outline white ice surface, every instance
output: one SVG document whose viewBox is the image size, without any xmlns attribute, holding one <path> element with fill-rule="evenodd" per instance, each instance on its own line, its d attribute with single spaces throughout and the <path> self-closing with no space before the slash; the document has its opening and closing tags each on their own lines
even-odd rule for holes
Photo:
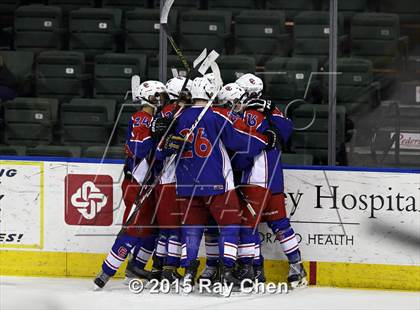
<svg viewBox="0 0 420 310">
<path fill-rule="evenodd" d="M 152 295 L 147 292 L 137 295 L 128 291 L 127 287 L 123 285 L 121 280 L 116 280 L 109 283 L 103 291 L 93 291 L 92 279 L 33 278 L 17 277 L 0 277 L 0 310 L 17 309 L 118 309 L 126 310 L 137 309 L 150 309 L 159 310 L 180 309 L 184 310 L 195 309 L 203 310 L 208 309 L 239 309 L 243 310 L 250 309 L 285 309 L 289 310 L 298 309 L 319 309 L 325 310 L 332 309 L 336 310 L 343 309 L 420 309 L 420 292 L 407 292 L 368 290 L 362 290 L 312 287 L 281 295 L 262 295 L 236 296 L 229 298 L 216 296 L 190 295 L 186 296 L 176 295 Z"/>
</svg>

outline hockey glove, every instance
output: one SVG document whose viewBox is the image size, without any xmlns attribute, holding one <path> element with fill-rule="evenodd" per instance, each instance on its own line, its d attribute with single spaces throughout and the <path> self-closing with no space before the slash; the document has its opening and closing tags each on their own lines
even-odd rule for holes
<svg viewBox="0 0 420 310">
<path fill-rule="evenodd" d="M 275 108 L 275 104 L 270 100 L 263 99 L 257 98 L 251 98 L 250 100 L 246 101 L 245 106 L 246 104 L 246 109 L 252 109 L 260 111 L 265 114 L 265 115 L 270 116 Z"/>
<path fill-rule="evenodd" d="M 266 136 L 268 141 L 267 142 L 266 150 L 270 150 L 274 149 L 277 145 L 279 140 L 278 137 L 278 136 L 275 131 L 271 129 L 268 129 L 262 133 Z"/>
<path fill-rule="evenodd" d="M 192 144 L 183 138 L 183 137 L 171 134 L 165 139 L 165 142 L 163 148 L 165 151 L 171 154 L 179 152 L 182 149 L 183 152 L 191 150 Z"/>
<path fill-rule="evenodd" d="M 153 139 L 158 142 L 159 142 L 164 135 L 168 131 L 169 127 L 174 128 L 176 127 L 176 120 L 172 125 L 173 119 L 171 118 L 166 118 L 163 117 L 159 118 L 155 118 L 152 122 L 150 128 L 152 139 Z"/>
</svg>

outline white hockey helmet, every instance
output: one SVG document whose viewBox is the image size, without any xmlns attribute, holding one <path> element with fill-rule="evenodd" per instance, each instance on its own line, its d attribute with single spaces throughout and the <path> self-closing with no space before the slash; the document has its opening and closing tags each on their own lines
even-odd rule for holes
<svg viewBox="0 0 420 310">
<path fill-rule="evenodd" d="M 210 100 L 211 99 L 213 95 L 217 94 L 220 90 L 222 86 L 215 79 L 213 74 L 207 74 L 202 77 L 198 77 L 194 79 L 191 88 L 191 95 L 193 100 L 196 99 Z"/>
<path fill-rule="evenodd" d="M 179 76 L 171 79 L 166 83 L 166 87 L 168 95 L 170 100 L 177 100 L 184 84 L 187 78 Z M 192 81 L 188 80 L 186 87 L 186 91 L 191 91 Z"/>
<path fill-rule="evenodd" d="M 222 88 L 218 94 L 218 101 L 219 105 L 225 105 L 233 109 L 237 112 L 241 110 L 243 106 L 243 102 L 245 98 L 244 98 L 246 94 L 245 90 L 235 83 L 229 83 Z"/>
<path fill-rule="evenodd" d="M 138 89 L 136 95 L 135 94 L 136 101 L 140 101 L 140 105 L 147 105 L 155 109 L 155 113 L 157 108 L 163 106 L 164 102 L 164 96 L 167 92 L 165 85 L 159 81 L 150 80 L 142 83 Z"/>
<path fill-rule="evenodd" d="M 262 79 L 253 74 L 249 73 L 247 73 L 238 78 L 235 83 L 237 84 L 245 90 L 248 96 L 248 98 L 259 98 L 262 94 L 262 93 L 264 86 Z"/>
</svg>

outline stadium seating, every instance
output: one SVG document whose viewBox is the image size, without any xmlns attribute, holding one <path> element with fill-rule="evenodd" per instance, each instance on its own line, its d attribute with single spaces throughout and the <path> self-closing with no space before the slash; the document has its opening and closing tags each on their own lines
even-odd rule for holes
<svg viewBox="0 0 420 310">
<path fill-rule="evenodd" d="M 203 47 L 207 47 L 208 50 L 215 50 L 223 54 L 226 50 L 226 40 L 231 37 L 231 25 L 232 15 L 230 12 L 222 11 L 203 11 L 193 10 L 191 11 L 183 12 L 180 15 L 180 24 L 179 41 L 180 47 L 185 53 L 194 54 L 200 53 L 203 49 Z"/>
<path fill-rule="evenodd" d="M 316 72 L 318 68 L 318 62 L 316 58 L 285 58 L 277 57 L 266 63 L 265 69 L 268 74 L 265 75 L 265 79 L 267 90 L 267 92 L 272 100 L 276 100 L 276 102 L 288 102 L 295 99 L 304 98 L 305 92 L 308 87 L 309 80 L 312 72 Z M 312 78 L 310 87 L 313 87 L 318 80 L 318 76 L 314 75 Z"/>
<path fill-rule="evenodd" d="M 341 13 L 344 19 L 345 27 L 346 30 L 345 33 L 349 33 L 351 20 L 355 14 L 364 12 L 368 10 L 368 1 L 370 0 L 352 0 L 350 1 L 338 1 L 338 12 Z M 329 10 L 329 6 L 330 0 L 322 0 L 322 9 L 327 10 Z"/>
<path fill-rule="evenodd" d="M 16 9 L 19 5 L 19 1 L 17 0 L 2 0 L 0 3 L 0 28 L 11 26 L 13 22 L 13 16 Z"/>
<path fill-rule="evenodd" d="M 139 108 L 139 104 L 134 104 L 130 101 L 126 101 L 128 102 L 123 103 L 118 106 L 117 115 L 121 116 L 120 117 L 116 119 L 118 130 L 116 139 L 115 144 L 118 145 L 124 144 L 127 137 L 128 124 L 130 120 L 132 115 L 137 112 Z"/>
<path fill-rule="evenodd" d="M 126 33 L 125 40 L 125 51 L 128 53 L 144 53 L 151 56 L 156 56 L 159 51 L 159 39 L 160 25 L 159 20 L 160 12 L 156 9 L 137 9 L 135 10 L 126 12 L 125 21 L 125 29 Z M 170 31 L 176 32 L 177 18 L 178 14 L 176 10 L 172 10 L 169 16 L 168 24 Z"/>
<path fill-rule="evenodd" d="M 51 157 L 81 157 L 81 148 L 77 146 L 57 146 L 47 145 L 45 146 L 37 146 L 33 148 L 27 148 L 26 153 L 27 156 Z"/>
<path fill-rule="evenodd" d="M 123 10 L 123 11 L 127 11 L 132 10 L 136 8 L 147 8 L 148 6 L 148 1 L 146 0 L 103 0 L 103 7 L 106 8 L 115 8 Z"/>
<path fill-rule="evenodd" d="M 200 9 L 201 7 L 201 5 L 200 0 L 178 0 L 174 1 L 172 8 L 175 9 L 185 10 L 192 9 Z M 160 0 L 153 0 L 155 9 L 160 7 Z"/>
<path fill-rule="evenodd" d="M 40 97 L 52 97 L 57 98 L 63 102 L 75 97 L 84 97 L 87 93 L 86 81 L 90 78 L 90 75 L 85 74 L 85 62 L 83 53 L 65 51 L 61 52 L 53 51 L 48 51 L 40 54 L 36 60 L 36 95 Z"/>
<path fill-rule="evenodd" d="M 383 69 L 394 68 L 402 64 L 403 59 L 406 59 L 407 47 L 407 38 L 400 38 L 400 28 L 398 15 L 394 14 L 372 13 L 361 13 L 355 15 L 352 21 L 351 30 L 351 56 L 353 57 L 370 59 L 373 63 L 373 67 Z"/>
<path fill-rule="evenodd" d="M 320 64 L 325 63 L 329 56 L 329 39 L 330 35 L 329 14 L 328 12 L 320 11 L 306 11 L 295 16 L 294 35 L 294 45 L 293 56 L 306 57 L 317 57 Z M 339 29 L 338 30 L 339 41 L 338 56 L 341 56 L 341 46 L 346 38 L 342 36 L 343 32 L 343 19 L 339 15 L 338 22 Z"/>
<path fill-rule="evenodd" d="M 399 14 L 400 23 L 404 25 L 409 24 L 413 24 L 420 25 L 420 1 L 414 0 L 397 0 L 399 1 L 391 0 L 379 0 L 379 12 Z"/>
<path fill-rule="evenodd" d="M 121 35 L 121 10 L 114 9 L 83 8 L 78 10 L 70 12 L 69 19 L 69 33 L 70 37 L 69 42 L 69 50 L 85 52 L 87 58 L 100 54 L 108 52 L 117 52 L 117 37 Z"/>
<path fill-rule="evenodd" d="M 7 156 L 24 156 L 25 154 L 25 146 L 6 145 L 0 145 L 0 155 Z"/>
<path fill-rule="evenodd" d="M 221 71 L 222 78 L 225 84 L 233 82 L 241 76 L 246 73 L 255 72 L 256 68 L 255 59 L 251 57 L 245 56 L 237 56 L 229 55 L 227 56 L 220 56 L 217 61 Z"/>
<path fill-rule="evenodd" d="M 213 10 L 223 10 L 230 11 L 235 16 L 239 14 L 242 10 L 252 10 L 257 9 L 256 4 L 257 1 L 253 0 L 232 0 L 228 1 L 224 0 L 208 0 L 208 9 Z"/>
<path fill-rule="evenodd" d="M 293 111 L 292 117 L 295 128 L 304 128 L 310 124 L 315 110 L 316 116 L 314 124 L 304 131 L 295 131 L 292 137 L 292 145 L 296 153 L 303 154 L 311 154 L 314 158 L 314 164 L 328 164 L 328 111 L 329 107 L 325 105 L 304 104 Z M 346 164 L 344 159 L 340 158 L 341 154 L 340 150 L 343 146 L 345 134 L 345 107 L 341 106 L 337 106 L 337 124 L 336 141 L 338 157 L 337 160 L 341 165 Z"/>
<path fill-rule="evenodd" d="M 280 11 L 251 10 L 247 10 L 242 12 L 236 17 L 235 36 L 235 54 L 253 56 L 256 60 L 257 64 L 263 65 L 269 58 L 276 56 L 287 56 L 290 44 L 290 35 L 285 33 L 284 20 L 285 20 L 284 13 Z"/>
<path fill-rule="evenodd" d="M 107 143 L 110 138 L 110 134 L 114 123 L 116 104 L 115 100 L 107 99 L 74 99 L 67 103 L 63 103 L 61 106 L 61 143 L 65 145 L 103 145 Z"/>
<path fill-rule="evenodd" d="M 127 91 L 131 90 L 131 77 L 134 75 L 138 75 L 141 77 L 145 77 L 146 73 L 146 69 L 147 59 L 145 55 L 129 54 L 103 54 L 95 57 L 94 82 L 94 98 L 109 98 L 114 99 L 120 102 L 123 101 Z"/>
<path fill-rule="evenodd" d="M 20 95 L 29 93 L 31 89 L 32 77 L 32 71 L 34 63 L 34 53 L 29 51 L 0 51 L 0 57 L 2 57 L 4 63 L 10 72 L 14 75 L 17 80 L 18 86 L 18 92 Z"/>
<path fill-rule="evenodd" d="M 95 0 L 48 0 L 48 4 L 52 6 L 58 6 L 62 9 L 64 16 L 68 16 L 69 12 L 72 11 L 76 10 L 83 7 L 89 7 L 93 8 L 95 5 Z"/>
<path fill-rule="evenodd" d="M 183 76 L 187 76 L 187 72 L 177 55 L 168 55 L 167 62 L 167 75 L 168 79 L 172 78 L 173 76 L 171 69 L 176 69 L 178 75 Z M 159 60 L 156 58 L 149 58 L 148 63 L 148 74 L 147 72 L 148 79 L 153 79 L 155 80 L 159 78 Z M 192 56 L 190 57 L 187 56 L 186 58 L 189 64 L 191 65 L 195 57 Z"/>
<path fill-rule="evenodd" d="M 57 99 L 37 98 L 32 98 L 18 97 L 11 101 L 3 103 L 5 112 L 5 120 L 4 141 L 8 144 L 13 144 L 31 146 L 50 144 L 53 142 L 53 133 L 58 117 L 58 109 L 59 103 Z"/>
<path fill-rule="evenodd" d="M 303 11 L 307 11 L 316 10 L 317 8 L 314 0 L 292 0 L 294 1 L 286 0 L 266 0 L 266 9 L 273 10 L 280 10 L 285 11 L 287 21 L 292 21 L 297 14 Z"/>
<path fill-rule="evenodd" d="M 58 7 L 39 5 L 20 6 L 15 12 L 14 33 L 14 46 L 16 50 L 28 50 L 36 52 L 44 50 L 60 50 L 63 46 L 63 34 L 64 34 L 61 9 Z"/>
<path fill-rule="evenodd" d="M 341 72 L 337 76 L 337 104 L 345 106 L 346 112 L 350 115 L 355 114 L 366 113 L 376 107 L 380 104 L 380 84 L 374 81 L 372 62 L 366 59 L 340 58 L 337 62 L 337 72 Z M 325 97 L 327 97 L 328 85 L 328 76 L 324 76 L 324 81 Z"/>
<path fill-rule="evenodd" d="M 100 159 L 104 157 L 106 159 L 123 159 L 125 158 L 124 149 L 123 147 L 119 146 L 110 147 L 106 148 L 102 146 L 91 146 L 93 147 L 88 147 L 83 150 L 83 157 L 94 158 L 98 158 Z"/>
</svg>

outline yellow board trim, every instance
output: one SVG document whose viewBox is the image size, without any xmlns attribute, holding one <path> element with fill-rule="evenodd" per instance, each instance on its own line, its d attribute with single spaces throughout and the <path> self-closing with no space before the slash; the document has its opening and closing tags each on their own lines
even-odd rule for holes
<svg viewBox="0 0 420 310">
<path fill-rule="evenodd" d="M 40 170 L 40 215 L 40 240 L 39 244 L 27 245 L 29 244 L 3 244 L 5 243 L 0 244 L 0 248 L 8 248 L 31 249 L 43 249 L 44 243 L 44 162 L 35 162 L 13 161 L 4 161 L 0 161 L 0 165 L 11 165 L 34 166 L 38 166 Z"/>
<path fill-rule="evenodd" d="M 52 277 L 94 277 L 99 271 L 106 254 L 84 253 L 54 252 L 34 251 L 0 250 L 0 276 L 29 276 Z M 316 262 L 316 285 L 327 286 L 361 288 L 390 289 L 420 291 L 420 266 L 406 266 L 375 264 L 361 264 Z M 267 280 L 271 282 L 282 282 L 286 280 L 288 269 L 288 263 L 284 261 L 272 260 L 265 260 L 265 271 Z M 123 277 L 124 264 L 117 273 L 116 277 Z M 309 263 L 304 262 L 305 267 L 310 278 Z M 315 279 L 307 279 L 313 283 Z M 202 259 L 201 267 L 205 266 Z"/>
</svg>

